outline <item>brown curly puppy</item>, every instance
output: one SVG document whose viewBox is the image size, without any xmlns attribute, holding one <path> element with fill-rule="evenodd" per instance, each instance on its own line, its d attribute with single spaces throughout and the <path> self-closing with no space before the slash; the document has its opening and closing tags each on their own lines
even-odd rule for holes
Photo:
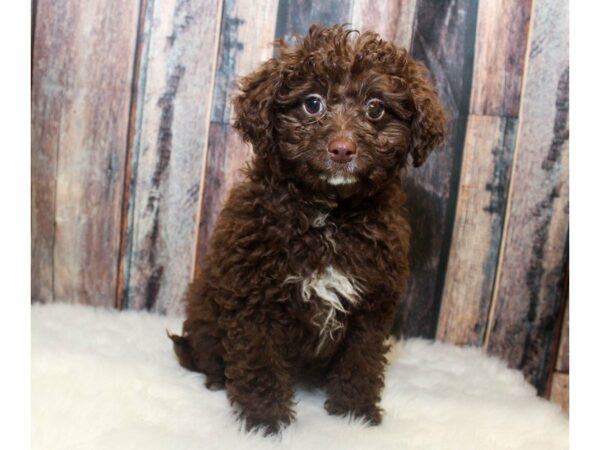
<svg viewBox="0 0 600 450">
<path fill-rule="evenodd" d="M 325 387 L 328 397 L 324 407 L 331 414 L 353 414 L 377 425 L 381 420 L 380 394 L 383 387 L 386 344 L 399 298 L 407 279 L 410 230 L 405 215 L 399 176 L 410 155 L 415 166 L 422 164 L 432 149 L 444 139 L 445 114 L 424 66 L 373 32 L 359 34 L 340 26 L 329 28 L 312 25 L 308 36 L 294 48 L 278 42 L 279 54 L 240 82 L 240 93 L 234 101 L 235 127 L 254 148 L 254 157 L 246 170 L 247 180 L 233 188 L 217 222 L 202 275 L 190 285 L 186 300 L 187 314 L 182 336 L 172 336 L 181 365 L 206 374 L 206 387 L 224 388 L 249 428 L 264 426 L 271 433 L 293 420 L 294 384 L 300 381 L 316 382 Z"/>
</svg>

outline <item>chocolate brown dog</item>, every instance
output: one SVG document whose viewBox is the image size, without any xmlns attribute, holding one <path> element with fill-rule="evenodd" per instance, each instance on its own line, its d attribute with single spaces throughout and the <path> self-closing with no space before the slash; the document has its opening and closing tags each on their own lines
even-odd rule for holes
<svg viewBox="0 0 600 450">
<path fill-rule="evenodd" d="M 278 42 L 278 55 L 241 80 L 239 95 L 234 99 L 235 127 L 253 147 L 254 156 L 246 170 L 246 179 L 232 189 L 216 225 L 201 276 L 190 285 L 187 295 L 187 315 L 182 336 L 171 336 L 181 365 L 205 374 L 208 388 L 224 388 L 248 428 L 263 426 L 272 433 L 293 419 L 294 383 L 302 381 L 319 382 L 327 391 L 326 410 L 331 414 L 354 414 L 376 425 L 381 421 L 380 396 L 384 384 L 385 344 L 407 276 L 410 230 L 406 219 L 399 175 L 410 159 L 418 167 L 444 138 L 446 117 L 425 68 L 402 50 L 371 32 L 359 34 L 340 25 L 329 28 L 311 26 L 308 36 L 294 47 Z"/>
</svg>

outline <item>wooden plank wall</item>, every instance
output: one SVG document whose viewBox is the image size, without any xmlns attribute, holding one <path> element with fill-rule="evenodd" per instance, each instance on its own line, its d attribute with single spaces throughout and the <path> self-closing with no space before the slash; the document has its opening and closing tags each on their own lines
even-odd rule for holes
<svg viewBox="0 0 600 450">
<path fill-rule="evenodd" d="M 459 344 L 480 346 L 521 369 L 542 394 L 563 399 L 568 379 L 568 313 L 565 315 L 568 241 L 568 8 L 566 0 L 401 0 L 350 0 L 328 1 L 304 0 L 138 0 L 134 1 L 100 0 L 85 9 L 75 0 L 39 0 L 34 3 L 32 117 L 32 302 L 68 301 L 168 313 L 182 312 L 181 298 L 187 282 L 198 272 L 220 207 L 251 151 L 231 129 L 231 99 L 236 79 L 273 55 L 272 40 L 305 33 L 311 23 L 350 23 L 358 29 L 375 29 L 385 38 L 407 48 L 428 66 L 449 114 L 452 128 L 446 144 L 421 169 L 408 168 L 404 176 L 414 230 L 411 280 L 396 321 L 397 334 L 434 338 Z"/>
</svg>

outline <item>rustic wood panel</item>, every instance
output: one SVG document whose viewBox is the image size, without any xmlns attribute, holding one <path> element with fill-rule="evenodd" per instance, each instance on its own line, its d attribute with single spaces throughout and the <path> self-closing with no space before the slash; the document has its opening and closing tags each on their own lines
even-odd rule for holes
<svg viewBox="0 0 600 450">
<path fill-rule="evenodd" d="M 56 45 L 64 40 L 68 31 L 65 27 L 59 26 L 52 19 L 52 14 L 56 15 L 65 6 L 46 1 L 41 1 L 41 14 L 46 20 L 35 21 L 33 33 L 37 33 L 37 38 L 32 45 L 35 58 L 32 63 L 32 124 L 31 185 L 32 207 L 31 278 L 31 301 L 36 302 L 51 302 L 54 298 L 53 276 L 54 266 L 53 254 L 54 242 L 54 220 L 58 148 L 60 129 L 61 101 L 65 87 L 66 68 L 63 61 L 62 65 L 54 55 Z"/>
<path fill-rule="evenodd" d="M 516 134 L 516 120 L 502 117 L 472 115 L 469 119 L 463 155 L 462 170 L 453 235 L 437 332 L 438 339 L 459 344 L 481 345 L 484 338 L 491 300 L 503 225 L 509 174 L 512 161 Z"/>
<path fill-rule="evenodd" d="M 552 382 L 549 396 L 550 400 L 560 405 L 563 410 L 567 413 L 569 412 L 569 374 L 555 372 L 552 376 Z"/>
<path fill-rule="evenodd" d="M 380 34 L 383 39 L 390 41 L 401 47 L 409 49 L 412 41 L 413 27 L 416 10 L 417 0 L 374 2 L 367 0 L 354 0 L 352 7 L 352 17 L 351 21 L 352 27 L 361 31 L 374 31 Z"/>
<path fill-rule="evenodd" d="M 409 168 L 404 184 L 409 200 L 407 206 L 411 217 L 413 233 L 412 244 L 412 271 L 407 292 L 402 303 L 396 326 L 398 332 L 407 336 L 435 337 L 435 333 L 453 224 L 458 182 L 460 176 L 461 158 L 469 107 L 477 9 L 477 2 L 472 0 L 445 1 L 421 0 L 417 7 L 412 46 L 412 54 L 428 66 L 451 119 L 450 136 L 443 150 L 432 155 L 424 165 L 417 169 Z"/>
<path fill-rule="evenodd" d="M 567 303 L 563 320 L 560 339 L 557 358 L 555 370 L 562 373 L 569 373 L 569 308 Z"/>
<path fill-rule="evenodd" d="M 197 243 L 196 274 L 200 271 L 202 260 L 206 252 L 209 237 L 228 190 L 241 175 L 239 170 L 251 154 L 251 148 L 242 142 L 237 133 L 230 128 L 231 118 L 231 97 L 235 90 L 235 81 L 237 77 L 247 74 L 272 56 L 273 48 L 271 44 L 274 39 L 277 10 L 277 0 L 264 1 L 259 4 L 249 0 L 225 0 L 221 26 L 217 69 L 214 90 L 204 182 L 201 200 L 201 213 Z"/>
<path fill-rule="evenodd" d="M 514 150 L 521 89 L 521 83 L 528 32 L 531 5 L 530 1 L 494 0 L 481 3 L 479 7 L 471 103 L 464 150 L 456 213 L 437 333 L 439 339 L 460 344 L 479 345 L 483 343 L 493 288 L 504 220 L 510 171 Z"/>
<path fill-rule="evenodd" d="M 146 9 L 138 85 L 138 101 L 135 118 L 136 128 L 132 151 L 132 176 L 127 208 L 128 218 L 125 238 L 127 242 L 123 255 L 123 307 L 174 312 L 181 311 L 181 298 L 193 271 L 197 213 L 208 130 L 208 106 L 211 102 L 211 88 L 215 64 L 221 8 L 221 3 L 210 0 L 195 1 L 173 0 L 157 2 L 149 0 Z"/>
<path fill-rule="evenodd" d="M 292 37 L 297 34 L 302 36 L 306 34 L 311 24 L 316 23 L 327 26 L 338 24 L 349 23 L 352 18 L 352 0 L 339 0 L 334 2 L 330 2 L 315 0 L 280 0 L 277 14 L 276 37 L 284 39 L 289 42 Z"/>
<path fill-rule="evenodd" d="M 473 76 L 473 86 L 471 96 L 471 110 L 472 114 L 502 116 L 514 118 L 518 116 L 520 104 L 522 81 L 531 10 L 532 0 L 488 0 L 479 3 L 475 60 L 475 68 Z"/>
<path fill-rule="evenodd" d="M 32 266 L 33 300 L 48 301 L 53 299 L 70 302 L 113 305 L 116 290 L 119 231 L 130 96 L 131 92 L 133 55 L 136 40 L 138 3 L 101 0 L 88 4 L 67 0 L 55 1 L 39 0 L 37 6 L 33 72 L 32 125 L 33 262 Z"/>
<path fill-rule="evenodd" d="M 539 0 L 534 3 L 531 38 L 528 54 L 516 151 L 507 210 L 507 217 L 486 346 L 489 351 L 504 358 L 513 366 L 522 369 L 528 379 L 542 392 L 554 362 L 549 352 L 557 333 L 561 295 L 561 284 L 565 259 L 568 225 L 568 88 L 569 82 L 568 59 L 568 6 L 566 1 Z"/>
</svg>

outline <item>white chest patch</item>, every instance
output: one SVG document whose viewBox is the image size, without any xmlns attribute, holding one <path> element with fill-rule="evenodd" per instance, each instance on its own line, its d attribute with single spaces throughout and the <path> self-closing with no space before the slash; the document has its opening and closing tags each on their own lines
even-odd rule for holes
<svg viewBox="0 0 600 450">
<path fill-rule="evenodd" d="M 302 280 L 301 290 L 303 302 L 319 302 L 320 312 L 314 318 L 315 324 L 319 327 L 320 341 L 316 352 L 319 353 L 321 347 L 327 338 L 333 338 L 333 333 L 343 327 L 341 323 L 338 319 L 338 314 L 347 314 L 347 310 L 345 304 L 356 305 L 360 300 L 361 287 L 357 282 L 330 266 L 329 266 L 322 272 L 315 272 L 308 277 Z"/>
</svg>

